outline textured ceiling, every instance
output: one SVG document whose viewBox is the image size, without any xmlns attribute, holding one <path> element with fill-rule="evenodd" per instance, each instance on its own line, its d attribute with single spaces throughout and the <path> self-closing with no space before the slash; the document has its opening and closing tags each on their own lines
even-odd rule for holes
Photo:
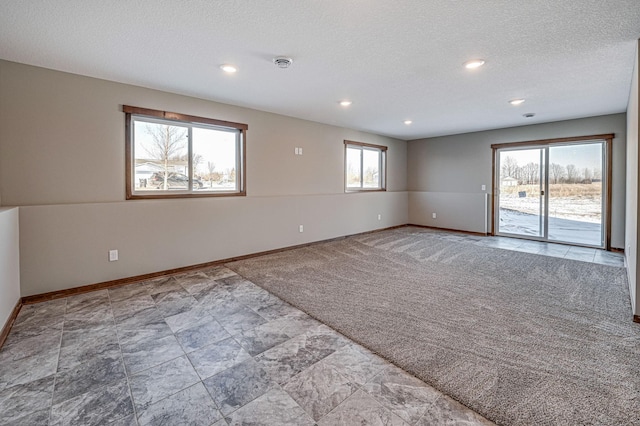
<svg viewBox="0 0 640 426">
<path fill-rule="evenodd" d="M 150 1 L 94 0 L 39 1 L 33 0 L 0 0 L 0 58 L 7 60 L 173 92 L 406 139 L 507 127 L 625 111 L 629 94 L 636 40 L 640 37 L 640 0 L 242 0 L 156 0 Z M 270 60 L 279 54 L 293 57 L 294 64 L 287 70 L 277 69 Z M 465 70 L 461 64 L 471 58 L 485 58 L 486 66 L 474 71 Z M 225 62 L 237 65 L 239 72 L 227 76 L 218 67 Z M 514 98 L 527 98 L 525 103 L 515 108 L 506 102 Z M 354 101 L 350 108 L 339 107 L 338 101 L 345 98 Z M 532 120 L 521 117 L 530 111 L 537 114 Z M 414 120 L 410 127 L 402 123 L 404 119 Z"/>
</svg>

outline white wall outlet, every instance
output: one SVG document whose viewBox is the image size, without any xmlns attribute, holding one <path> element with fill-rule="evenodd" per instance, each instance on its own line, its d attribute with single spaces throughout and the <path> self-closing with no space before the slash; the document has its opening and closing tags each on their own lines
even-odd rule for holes
<svg viewBox="0 0 640 426">
<path fill-rule="evenodd" d="M 436 219 L 437 216 L 435 212 L 432 213 L 432 218 L 435 219 Z"/>
<path fill-rule="evenodd" d="M 481 185 L 481 190 L 484 191 L 486 190 L 486 185 L 482 184 L 484 185 Z"/>
<path fill-rule="evenodd" d="M 298 150 L 299 155 L 303 155 L 303 151 L 302 147 L 299 147 Z"/>
<path fill-rule="evenodd" d="M 298 147 L 295 147 L 294 150 L 295 155 L 298 155 Z"/>
<path fill-rule="evenodd" d="M 381 220 L 381 214 L 378 214 L 377 217 L 378 220 Z"/>
<path fill-rule="evenodd" d="M 118 259 L 118 250 L 109 250 L 109 260 L 110 262 L 117 261 Z"/>
<path fill-rule="evenodd" d="M 301 234 L 304 230 L 303 225 L 299 225 L 299 231 Z"/>
</svg>

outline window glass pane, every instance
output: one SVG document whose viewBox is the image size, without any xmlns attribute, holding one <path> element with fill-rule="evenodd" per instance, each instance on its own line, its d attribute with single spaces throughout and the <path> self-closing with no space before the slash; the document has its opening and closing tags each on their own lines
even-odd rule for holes
<svg viewBox="0 0 640 426">
<path fill-rule="evenodd" d="M 193 157 L 192 161 L 194 182 L 193 189 L 197 191 L 237 191 L 237 181 L 236 177 L 237 167 L 237 132 L 194 127 L 192 131 L 192 143 Z"/>
<path fill-rule="evenodd" d="M 163 124 L 134 120 L 134 184 L 135 190 L 149 191 L 166 190 L 188 190 L 188 128 L 181 126 Z"/>
<path fill-rule="evenodd" d="M 363 180 L 364 182 L 363 187 L 368 188 L 380 188 L 380 150 L 363 149 Z"/>
<path fill-rule="evenodd" d="M 353 148 L 347 147 L 347 153 L 346 158 L 347 166 L 346 174 L 347 186 L 349 188 L 361 188 L 361 160 L 362 150 L 358 148 Z"/>
</svg>

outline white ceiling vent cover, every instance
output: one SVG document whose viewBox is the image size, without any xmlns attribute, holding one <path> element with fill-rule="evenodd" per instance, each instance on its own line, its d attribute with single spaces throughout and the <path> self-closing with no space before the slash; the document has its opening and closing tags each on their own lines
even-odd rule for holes
<svg viewBox="0 0 640 426">
<path fill-rule="evenodd" d="M 280 68 L 285 69 L 291 66 L 293 62 L 293 58 L 283 57 L 276 57 L 274 58 L 273 59 L 273 63 Z"/>
</svg>

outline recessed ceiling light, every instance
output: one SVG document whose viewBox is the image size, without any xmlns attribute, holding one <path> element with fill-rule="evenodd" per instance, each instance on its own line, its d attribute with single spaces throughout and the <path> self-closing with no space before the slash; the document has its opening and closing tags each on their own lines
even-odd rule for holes
<svg viewBox="0 0 640 426">
<path fill-rule="evenodd" d="M 274 57 L 272 61 L 277 66 L 282 69 L 285 69 L 291 66 L 293 62 L 293 59 L 288 57 L 280 56 L 278 57 Z"/>
<path fill-rule="evenodd" d="M 514 99 L 509 101 L 509 104 L 516 106 L 521 104 L 525 102 L 525 99 Z"/>
<path fill-rule="evenodd" d="M 484 65 L 485 64 L 485 60 L 481 59 L 475 59 L 465 62 L 463 65 L 468 69 L 475 69 L 480 67 Z"/>
<path fill-rule="evenodd" d="M 234 73 L 238 70 L 237 69 L 235 66 L 227 64 L 224 64 L 219 67 L 222 69 L 222 70 L 228 73 Z"/>
<path fill-rule="evenodd" d="M 352 101 L 347 100 L 343 100 L 339 102 L 340 105 L 344 107 L 350 106 L 352 103 Z"/>
<path fill-rule="evenodd" d="M 405 125 L 409 125 L 412 124 L 412 120 L 405 120 L 404 123 Z"/>
<path fill-rule="evenodd" d="M 524 116 L 522 117 L 527 118 L 533 118 L 535 115 L 535 113 L 526 113 L 522 115 Z"/>
</svg>

